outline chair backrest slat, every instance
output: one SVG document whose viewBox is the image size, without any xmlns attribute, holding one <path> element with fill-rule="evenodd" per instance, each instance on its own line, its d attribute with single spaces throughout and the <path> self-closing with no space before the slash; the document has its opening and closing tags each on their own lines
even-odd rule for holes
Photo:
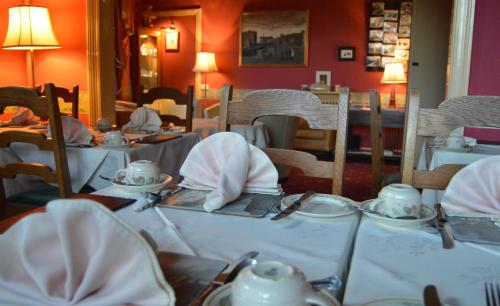
<svg viewBox="0 0 500 306">
<path fill-rule="evenodd" d="M 371 194 L 375 198 L 382 187 L 384 179 L 384 174 L 383 170 L 384 166 L 384 148 L 381 107 L 379 93 L 375 90 L 370 90 L 370 116 L 371 148 L 372 179 Z"/>
</svg>

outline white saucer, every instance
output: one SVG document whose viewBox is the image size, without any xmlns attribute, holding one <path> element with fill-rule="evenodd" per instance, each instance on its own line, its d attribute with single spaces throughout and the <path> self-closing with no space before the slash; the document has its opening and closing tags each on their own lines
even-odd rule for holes
<svg viewBox="0 0 500 306">
<path fill-rule="evenodd" d="M 216 289 L 207 296 L 203 302 L 202 306 L 232 306 L 230 297 L 231 291 L 231 283 L 222 286 Z M 339 305 L 341 304 L 329 295 L 329 294 L 319 291 L 322 295 L 331 300 L 332 304 L 333 305 L 341 306 Z"/>
<path fill-rule="evenodd" d="M 127 148 L 131 147 L 131 144 L 129 143 L 130 144 L 113 145 L 99 144 L 100 147 L 110 149 L 116 149 Z"/>
<path fill-rule="evenodd" d="M 362 212 L 367 216 L 373 219 L 378 222 L 388 225 L 396 226 L 401 227 L 413 227 L 420 226 L 424 225 L 436 217 L 436 211 L 432 208 L 426 206 L 422 204 L 421 209 L 421 218 L 417 219 L 398 219 L 387 217 L 380 215 L 368 212 Z M 369 209 L 369 205 L 372 201 L 377 199 L 371 199 L 360 203 L 360 206 L 363 208 Z"/>
<path fill-rule="evenodd" d="M 395 299 L 385 299 L 373 301 L 362 305 L 363 306 L 424 306 L 424 305 L 423 301 L 414 299 L 393 298 Z"/>
<path fill-rule="evenodd" d="M 353 207 L 357 203 L 352 200 L 347 198 L 335 195 L 317 193 L 307 200 L 304 203 L 295 213 L 312 217 L 330 218 L 343 216 L 352 214 L 358 211 Z M 281 201 L 281 208 L 284 209 L 290 205 L 303 194 L 295 194 L 283 198 Z"/>
<path fill-rule="evenodd" d="M 131 193 L 152 192 L 156 192 L 164 187 L 169 183 L 171 182 L 173 178 L 170 175 L 162 174 L 160 176 L 160 183 L 147 185 L 135 186 L 125 185 L 116 183 L 112 180 L 112 185 L 127 192 Z"/>
</svg>

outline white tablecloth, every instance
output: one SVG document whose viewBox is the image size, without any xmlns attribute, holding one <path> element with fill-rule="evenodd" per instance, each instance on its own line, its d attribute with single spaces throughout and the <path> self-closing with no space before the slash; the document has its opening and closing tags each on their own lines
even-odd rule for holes
<svg viewBox="0 0 500 306">
<path fill-rule="evenodd" d="M 419 228 L 399 228 L 378 224 L 364 216 L 358 230 L 343 305 L 361 305 L 370 301 L 389 298 L 404 298 L 423 299 L 423 288 L 430 283 L 436 285 L 442 302 L 455 306 L 485 305 L 484 292 L 484 282 L 500 282 L 500 246 L 491 246 L 466 243 L 455 241 L 455 248 L 448 250 L 442 248 L 441 235 L 431 227 Z"/>
<path fill-rule="evenodd" d="M 431 149 L 427 148 L 424 141 L 417 166 L 417 170 L 433 170 L 441 165 L 450 164 L 462 164 L 466 165 L 487 157 L 500 154 L 500 146 L 490 145 L 478 145 L 474 147 L 472 151 L 463 151 L 451 150 L 443 148 L 435 148 Z M 422 193 L 422 200 L 425 205 L 433 207 L 437 203 L 441 201 L 444 191 L 440 191 L 428 189 L 424 189 Z"/>
<path fill-rule="evenodd" d="M 132 161 L 144 159 L 157 162 L 162 172 L 173 176 L 176 183 L 179 179 L 179 170 L 189 151 L 199 140 L 199 136 L 195 133 L 186 133 L 179 138 L 155 144 L 134 144 L 131 148 L 117 149 L 112 149 L 100 147 L 84 148 L 67 147 L 66 151 L 73 192 L 78 192 L 86 183 L 97 190 L 112 185 L 109 181 L 103 180 L 98 176 L 113 177 L 116 170 L 124 168 Z M 37 162 L 54 167 L 53 154 L 49 151 L 41 151 L 34 145 L 23 143 L 12 143 L 9 149 L 0 150 L 0 163 L 16 161 Z M 28 183 L 21 178 L 14 180 L 4 180 L 8 196 L 34 187 L 33 179 Z"/>
<path fill-rule="evenodd" d="M 254 145 L 260 148 L 264 148 L 269 146 L 270 139 L 267 130 L 265 126 L 262 122 L 256 121 L 253 126 L 235 125 L 231 125 L 231 131 L 242 135 L 249 143 Z M 192 127 L 193 131 L 199 134 L 203 139 L 213 134 L 218 132 L 218 118 L 207 119 L 197 118 L 193 118 Z"/>
<path fill-rule="evenodd" d="M 349 263 L 353 241 L 356 231 L 359 218 L 357 214 L 336 218 L 313 218 L 297 215 L 293 215 L 279 221 L 271 221 L 268 215 L 264 218 L 255 218 L 232 216 L 168 208 L 160 208 L 160 212 L 178 227 L 182 235 L 199 256 L 232 262 L 248 251 L 255 250 L 259 252 L 258 260 L 279 260 L 296 266 L 302 270 L 308 279 L 318 279 L 337 274 L 345 279 Z M 149 232 L 158 244 L 161 251 L 166 251 L 190 254 L 185 245 L 161 219 L 155 209 L 148 209 L 142 212 L 137 213 L 132 210 L 141 204 L 137 203 L 117 211 L 117 215 L 137 229 L 143 229 Z M 109 187 L 95 193 L 122 197 L 131 195 L 125 195 L 114 187 Z M 140 197 L 135 194 L 134 198 Z"/>
</svg>

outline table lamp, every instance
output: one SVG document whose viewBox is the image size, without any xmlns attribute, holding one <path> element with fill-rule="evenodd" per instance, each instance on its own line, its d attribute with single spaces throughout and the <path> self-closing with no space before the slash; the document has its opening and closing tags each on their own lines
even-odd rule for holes
<svg viewBox="0 0 500 306">
<path fill-rule="evenodd" d="M 35 87 L 34 62 L 34 50 L 45 49 L 52 49 L 61 47 L 54 34 L 51 23 L 48 9 L 45 7 L 26 5 L 21 5 L 9 8 L 9 17 L 8 30 L 3 45 L 3 49 L 18 50 L 29 50 L 31 54 L 31 76 L 32 86 Z"/>
<path fill-rule="evenodd" d="M 204 91 L 204 99 L 206 99 L 207 83 L 207 81 L 206 76 L 208 72 L 213 72 L 218 71 L 218 69 L 215 60 L 215 55 L 214 53 L 206 52 L 198 52 L 196 56 L 196 60 L 195 65 L 193 69 L 193 72 L 200 72 L 204 73 L 204 82 L 205 86 Z"/>
<path fill-rule="evenodd" d="M 403 63 L 399 62 L 386 63 L 385 67 L 384 74 L 381 80 L 381 83 L 388 84 L 393 84 L 391 87 L 391 93 L 389 101 L 389 108 L 396 108 L 395 88 L 394 84 L 403 83 L 407 82 L 406 76 L 404 72 L 404 68 Z"/>
</svg>

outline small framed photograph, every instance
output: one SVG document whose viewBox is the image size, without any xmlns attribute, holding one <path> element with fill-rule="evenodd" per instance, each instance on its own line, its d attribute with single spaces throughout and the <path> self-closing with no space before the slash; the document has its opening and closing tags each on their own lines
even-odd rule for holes
<svg viewBox="0 0 500 306">
<path fill-rule="evenodd" d="M 370 17 L 370 28 L 382 28 L 384 24 L 384 20 L 382 16 L 378 17 Z"/>
<path fill-rule="evenodd" d="M 383 41 L 384 34 L 383 30 L 370 30 L 369 33 L 369 41 Z"/>
<path fill-rule="evenodd" d="M 399 13 L 399 11 L 397 10 L 385 10 L 384 13 L 384 17 L 385 21 L 398 21 Z"/>
<path fill-rule="evenodd" d="M 401 15 L 401 17 L 399 23 L 402 26 L 410 26 L 411 24 L 411 15 Z"/>
<path fill-rule="evenodd" d="M 397 41 L 397 49 L 409 50 L 410 48 L 410 39 L 408 38 L 399 38 Z"/>
<path fill-rule="evenodd" d="M 382 48 L 382 53 L 380 53 L 384 56 L 394 56 L 395 49 L 396 45 L 386 45 L 384 44 Z"/>
<path fill-rule="evenodd" d="M 384 14 L 384 2 L 373 2 L 372 4 L 371 15 L 374 16 L 383 16 Z"/>
<path fill-rule="evenodd" d="M 399 37 L 408 37 L 409 39 L 411 32 L 411 27 L 409 26 L 400 26 L 399 29 Z"/>
<path fill-rule="evenodd" d="M 177 31 L 168 31 L 167 29 L 165 37 L 166 45 L 165 51 L 179 51 L 179 32 Z"/>
<path fill-rule="evenodd" d="M 390 63 L 394 61 L 394 57 L 389 57 L 383 56 L 381 60 L 381 66 L 384 67 L 386 67 L 384 66 L 388 63 Z"/>
<path fill-rule="evenodd" d="M 412 13 L 412 2 L 402 2 L 401 4 L 400 11 L 401 15 L 411 15 Z"/>
<path fill-rule="evenodd" d="M 338 50 L 338 60 L 341 61 L 354 61 L 355 59 L 355 48 L 353 47 L 339 47 Z"/>
<path fill-rule="evenodd" d="M 398 23 L 396 22 L 384 22 L 383 28 L 385 33 L 389 32 L 390 33 L 397 33 L 398 29 Z"/>
<path fill-rule="evenodd" d="M 384 33 L 383 38 L 383 43 L 386 44 L 396 44 L 398 39 L 398 34 L 396 33 Z"/>
<path fill-rule="evenodd" d="M 381 61 L 381 57 L 379 56 L 367 56 L 366 59 L 366 67 L 376 67 L 376 68 L 380 67 Z"/>
<path fill-rule="evenodd" d="M 381 43 L 368 43 L 368 54 L 373 55 L 378 55 L 382 54 L 382 50 L 383 44 Z"/>
<path fill-rule="evenodd" d="M 409 50 L 406 50 L 398 49 L 394 51 L 394 53 L 395 59 L 401 61 L 405 61 L 409 60 Z"/>
<path fill-rule="evenodd" d="M 331 88 L 331 71 L 316 71 L 315 83 L 324 84 L 328 86 L 328 88 Z"/>
</svg>

